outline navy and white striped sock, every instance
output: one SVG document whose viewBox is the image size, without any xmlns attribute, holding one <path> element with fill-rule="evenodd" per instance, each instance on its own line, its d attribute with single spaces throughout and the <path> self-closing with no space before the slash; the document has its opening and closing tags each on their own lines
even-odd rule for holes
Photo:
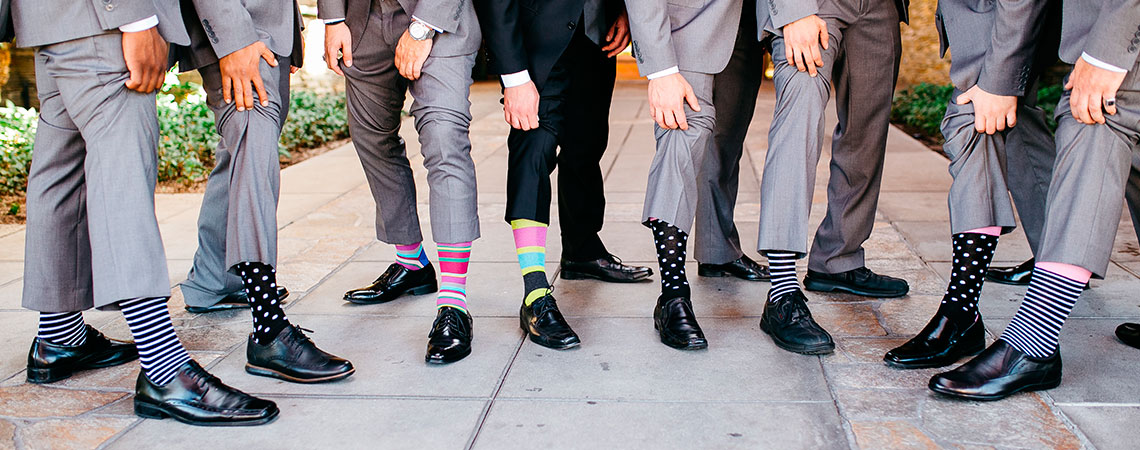
<svg viewBox="0 0 1140 450">
<path fill-rule="evenodd" d="M 765 254 L 769 263 L 771 278 L 771 286 L 768 297 L 768 302 L 782 295 L 801 290 L 801 288 L 796 274 L 796 253 L 790 252 L 768 252 Z"/>
<path fill-rule="evenodd" d="M 1052 356 L 1058 347 L 1061 328 L 1075 305 L 1084 288 L 1085 284 L 1038 267 L 1034 270 L 1027 293 L 1015 316 L 1005 330 L 1000 338 L 1019 350 L 1033 357 L 1044 358 Z"/>
<path fill-rule="evenodd" d="M 136 343 L 143 371 L 149 380 L 159 386 L 165 385 L 174 379 L 177 369 L 191 359 L 189 355 L 176 334 L 166 304 L 167 298 L 143 298 L 120 302 L 120 306 Z"/>
<path fill-rule="evenodd" d="M 78 346 L 84 344 L 87 336 L 85 323 L 81 312 L 51 313 L 40 313 L 39 320 L 38 337 L 52 344 L 64 346 Z"/>
</svg>

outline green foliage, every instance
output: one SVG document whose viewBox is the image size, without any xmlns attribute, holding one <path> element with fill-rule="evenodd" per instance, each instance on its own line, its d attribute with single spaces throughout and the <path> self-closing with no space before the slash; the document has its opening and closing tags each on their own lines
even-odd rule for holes
<svg viewBox="0 0 1140 450">
<path fill-rule="evenodd" d="M 1056 107 L 1064 90 L 1062 84 L 1057 84 L 1044 87 L 1038 90 L 1038 106 L 1045 112 L 1047 124 L 1050 130 L 1056 130 L 1057 124 L 1054 115 Z"/>
<path fill-rule="evenodd" d="M 289 118 L 282 130 L 280 147 L 283 156 L 288 157 L 291 149 L 315 148 L 329 142 L 348 138 L 347 113 L 344 96 L 335 94 L 320 94 L 308 91 L 293 91 L 291 95 Z"/>
<path fill-rule="evenodd" d="M 921 83 L 898 93 L 894 98 L 892 108 L 892 121 L 913 128 L 921 134 L 938 142 L 942 141 L 940 125 L 953 92 L 953 87 L 949 85 L 942 85 Z M 1046 113 L 1046 120 L 1050 130 L 1056 130 L 1056 123 L 1053 116 L 1055 108 L 1063 91 L 1062 86 L 1058 84 L 1046 86 L 1038 90 L 1038 105 Z"/>
<path fill-rule="evenodd" d="M 18 107 L 9 102 L 0 109 L 0 195 L 21 194 L 27 189 L 27 177 L 31 162 L 32 149 L 38 118 L 35 110 Z"/>
</svg>

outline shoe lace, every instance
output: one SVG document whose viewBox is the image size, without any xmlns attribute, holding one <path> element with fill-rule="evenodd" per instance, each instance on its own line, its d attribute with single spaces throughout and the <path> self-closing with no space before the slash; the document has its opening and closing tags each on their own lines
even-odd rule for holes
<svg viewBox="0 0 1140 450">
<path fill-rule="evenodd" d="M 787 308 L 788 318 L 788 323 L 798 323 L 804 320 L 811 320 L 811 314 L 806 304 L 808 299 L 800 297 L 802 298 L 791 298 L 787 300 L 788 304 Z"/>
<path fill-rule="evenodd" d="M 552 311 L 558 311 L 556 300 L 553 296 L 554 291 L 554 287 L 552 286 L 548 289 L 548 293 L 542 298 L 536 301 L 534 305 L 535 307 L 535 316 L 540 317 Z"/>
</svg>

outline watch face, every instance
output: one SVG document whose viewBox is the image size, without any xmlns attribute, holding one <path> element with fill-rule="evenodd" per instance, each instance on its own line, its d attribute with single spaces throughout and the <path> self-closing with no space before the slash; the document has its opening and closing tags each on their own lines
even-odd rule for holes
<svg viewBox="0 0 1140 450">
<path fill-rule="evenodd" d="M 413 22 L 409 27 L 409 33 L 411 37 L 417 40 L 423 40 L 427 36 L 428 32 L 428 27 L 418 22 Z"/>
</svg>

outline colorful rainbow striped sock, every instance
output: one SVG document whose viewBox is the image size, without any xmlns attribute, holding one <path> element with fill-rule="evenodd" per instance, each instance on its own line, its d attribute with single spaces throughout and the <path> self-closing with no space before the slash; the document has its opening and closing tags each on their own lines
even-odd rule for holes
<svg viewBox="0 0 1140 450">
<path fill-rule="evenodd" d="M 513 232 L 519 263 L 522 270 L 525 294 L 524 305 L 529 306 L 535 301 L 546 296 L 551 292 L 545 269 L 545 250 L 548 225 L 535 221 L 523 219 L 518 219 L 510 222 Z"/>
<path fill-rule="evenodd" d="M 456 308 L 466 313 L 467 309 L 466 296 L 466 283 L 471 251 L 471 241 L 461 243 L 437 243 L 441 276 L 441 283 L 437 300 L 437 308 L 448 307 Z"/>
<path fill-rule="evenodd" d="M 426 253 L 423 248 L 421 243 L 417 243 L 412 245 L 396 245 L 397 252 L 396 255 L 396 262 L 410 270 L 418 270 L 430 265 L 430 261 Z"/>
</svg>

